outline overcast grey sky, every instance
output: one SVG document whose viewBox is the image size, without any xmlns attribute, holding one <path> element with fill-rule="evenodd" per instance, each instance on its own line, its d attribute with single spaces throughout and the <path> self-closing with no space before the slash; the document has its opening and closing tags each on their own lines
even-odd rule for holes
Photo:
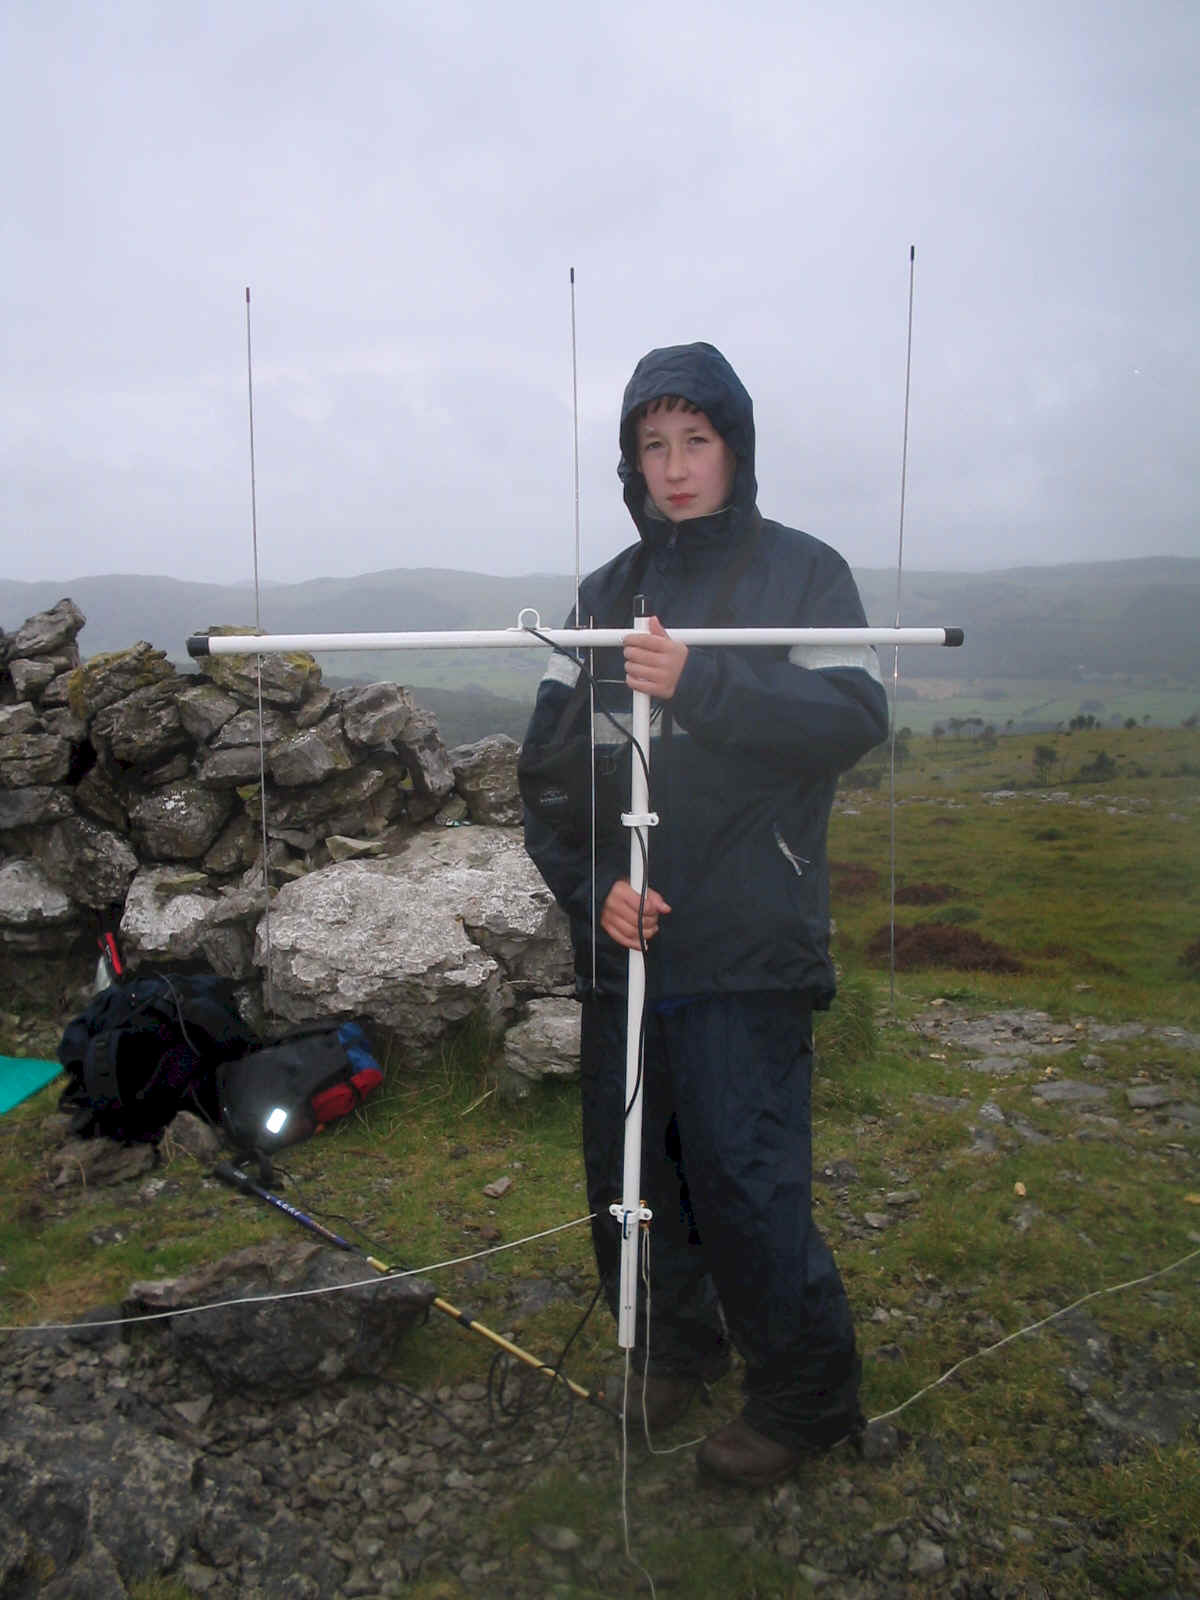
<svg viewBox="0 0 1200 1600">
<path fill-rule="evenodd" d="M 717 3 L 344 0 L 337 8 L 259 0 L 186 4 L 9 0 L 0 29 L 0 116 L 7 156 L 0 224 L 3 345 L 0 515 L 7 577 L 43 579 L 122 570 L 231 582 L 251 575 L 244 286 L 251 286 L 260 568 L 268 580 L 436 565 L 505 574 L 574 568 L 569 267 L 576 267 L 584 565 L 593 567 L 633 537 L 615 481 L 617 405 L 632 364 L 650 346 L 704 338 L 723 348 L 756 399 L 761 509 L 831 541 L 861 568 L 896 562 L 910 242 L 917 249 L 905 567 L 947 569 L 1200 552 L 1196 497 L 1200 348 L 1197 332 L 1200 7 L 1192 0 L 1057 0 L 990 6 L 941 0 Z"/>
</svg>

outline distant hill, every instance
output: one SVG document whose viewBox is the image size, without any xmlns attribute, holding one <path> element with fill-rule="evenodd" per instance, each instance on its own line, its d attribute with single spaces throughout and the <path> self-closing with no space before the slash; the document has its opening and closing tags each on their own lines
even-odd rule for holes
<svg viewBox="0 0 1200 1600">
<path fill-rule="evenodd" d="M 908 677 L 982 684 L 995 680 L 1132 681 L 1200 688 L 1200 559 L 1149 557 L 1113 562 L 1018 568 L 983 573 L 913 572 L 903 578 L 901 621 L 908 625 L 956 625 L 966 630 L 963 649 L 911 651 L 904 658 Z M 513 626 L 522 607 L 536 607 L 545 623 L 559 625 L 573 601 L 573 579 L 565 575 L 537 574 L 505 578 L 429 567 L 267 586 L 262 595 L 263 628 L 271 632 L 311 632 L 492 629 Z M 111 575 L 60 582 L 0 582 L 0 625 L 9 630 L 68 594 L 89 618 L 79 644 L 87 656 L 147 639 L 183 665 L 186 636 L 215 624 L 253 624 L 254 598 L 249 588 L 185 582 L 164 577 Z M 544 662 L 541 651 L 438 651 L 325 655 L 321 661 L 327 675 L 367 682 L 391 677 L 414 687 L 440 691 L 443 710 L 470 739 L 475 719 L 458 717 L 463 697 L 476 699 L 506 732 L 520 728 Z M 856 573 L 871 623 L 888 626 L 895 618 L 895 573 L 868 569 Z"/>
<path fill-rule="evenodd" d="M 1019 678 L 1103 678 L 1118 674 L 1147 679 L 1166 678 L 1188 685 L 1200 685 L 1200 559 L 1151 557 L 1112 562 L 1017 568 L 986 573 L 913 573 L 903 576 L 902 621 L 911 625 L 957 624 L 966 630 L 963 651 L 922 651 L 919 665 L 909 658 L 908 672 L 922 677 Z M 867 570 L 856 574 L 871 623 L 885 626 L 895 620 L 895 574 Z"/>
</svg>

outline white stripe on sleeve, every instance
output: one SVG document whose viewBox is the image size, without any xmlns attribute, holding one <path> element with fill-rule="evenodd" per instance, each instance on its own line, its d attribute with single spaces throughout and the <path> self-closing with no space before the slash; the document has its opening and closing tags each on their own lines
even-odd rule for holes
<svg viewBox="0 0 1200 1600">
<path fill-rule="evenodd" d="M 557 682 L 573 689 L 580 675 L 580 666 L 576 661 L 567 656 L 555 651 L 551 655 L 541 681 Z"/>
<path fill-rule="evenodd" d="M 822 646 L 798 644 L 791 647 L 788 657 L 790 663 L 811 670 L 824 670 L 853 668 L 865 671 L 876 681 L 882 684 L 882 677 L 875 648 L 871 646 Z"/>
</svg>

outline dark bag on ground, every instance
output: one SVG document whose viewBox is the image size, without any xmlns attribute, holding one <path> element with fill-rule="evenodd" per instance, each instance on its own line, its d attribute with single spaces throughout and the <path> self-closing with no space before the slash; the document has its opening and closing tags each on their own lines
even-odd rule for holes
<svg viewBox="0 0 1200 1600">
<path fill-rule="evenodd" d="M 218 1071 L 217 1082 L 221 1121 L 228 1140 L 238 1151 L 262 1157 L 308 1138 L 322 1128 L 350 1114 L 384 1080 L 361 1024 L 349 1021 L 336 1026 L 302 1031 L 226 1064 Z"/>
<path fill-rule="evenodd" d="M 79 1137 L 101 1136 L 124 1142 L 158 1142 L 165 1127 L 180 1110 L 189 1110 L 215 1125 L 219 1115 L 215 1074 L 220 1065 L 253 1049 L 259 1041 L 236 1012 L 234 986 L 229 980 L 208 974 L 152 973 L 106 988 L 65 1028 L 57 1054 L 70 1080 L 60 1098 L 60 1109 L 74 1113 L 70 1132 Z"/>
</svg>

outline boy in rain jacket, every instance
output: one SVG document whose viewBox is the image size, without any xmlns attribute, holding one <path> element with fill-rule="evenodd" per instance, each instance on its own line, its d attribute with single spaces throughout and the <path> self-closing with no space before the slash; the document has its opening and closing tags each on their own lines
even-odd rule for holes
<svg viewBox="0 0 1200 1600">
<path fill-rule="evenodd" d="M 649 1423 L 675 1421 L 704 1383 L 722 1376 L 734 1345 L 745 1361 L 744 1412 L 701 1445 L 700 1468 L 729 1482 L 768 1483 L 860 1428 L 858 1360 L 850 1307 L 833 1258 L 811 1217 L 811 1012 L 828 1007 L 836 988 L 830 959 L 826 833 L 837 775 L 886 736 L 889 713 L 873 650 L 863 647 L 690 647 L 671 638 L 672 626 L 864 627 L 867 621 L 847 563 L 827 544 L 763 518 L 757 510 L 752 401 L 731 367 L 710 344 L 655 349 L 639 362 L 623 396 L 619 474 L 639 540 L 586 579 L 579 592 L 581 625 L 616 627 L 631 619 L 633 594 L 643 594 L 652 629 L 594 657 L 597 703 L 628 722 L 631 688 L 653 695 L 651 805 L 661 822 L 650 830 L 648 884 L 643 905 L 628 882 L 628 829 L 608 825 L 629 800 L 615 785 L 600 794 L 593 838 L 590 794 L 555 791 L 549 806 L 526 794 L 526 848 L 571 921 L 582 1015 L 583 1150 L 598 1266 L 615 1314 L 620 1238 L 609 1204 L 621 1198 L 624 1104 L 626 951 L 644 947 L 647 967 L 642 1185 L 651 1212 L 650 1330 L 640 1314 L 634 1363 Z M 554 654 L 541 684 L 521 759 L 551 750 L 581 671 L 572 658 Z M 608 719 L 596 717 L 597 771 L 621 748 Z"/>
</svg>

